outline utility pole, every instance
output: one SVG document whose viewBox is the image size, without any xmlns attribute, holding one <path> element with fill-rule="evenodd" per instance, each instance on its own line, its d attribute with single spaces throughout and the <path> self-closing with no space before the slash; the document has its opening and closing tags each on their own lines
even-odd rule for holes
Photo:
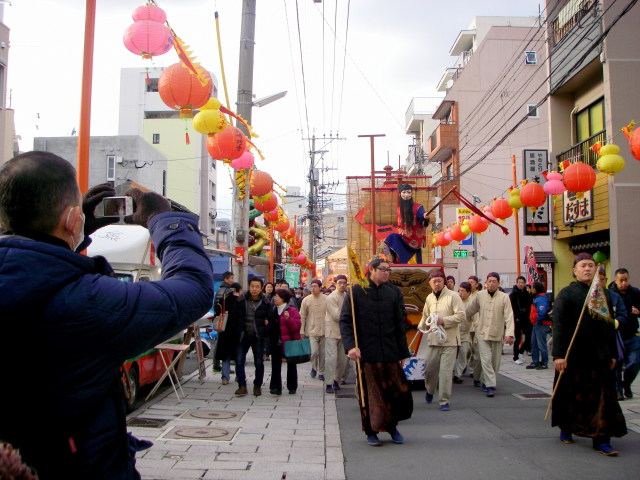
<svg viewBox="0 0 640 480">
<path fill-rule="evenodd" d="M 237 105 L 237 112 L 251 125 L 251 112 L 253 104 L 253 74 L 256 10 L 256 0 L 243 0 L 239 61 Z M 233 220 L 234 246 L 242 249 L 242 262 L 234 262 L 233 269 L 236 281 L 246 289 L 248 285 L 248 249 L 249 217 L 249 182 L 246 181 L 246 196 L 242 199 L 238 200 L 238 186 L 234 183 L 233 194 L 234 198 L 233 205 Z M 237 121 L 236 125 L 249 137 L 249 133 L 243 124 Z"/>
<path fill-rule="evenodd" d="M 382 137 L 387 135 L 381 134 L 371 134 L 369 135 L 358 135 L 358 137 L 370 137 L 371 170 L 371 216 L 372 236 L 371 241 L 372 255 L 375 256 L 377 247 L 376 234 L 377 227 L 376 220 L 375 195 L 375 188 L 374 147 L 374 137 Z"/>
</svg>

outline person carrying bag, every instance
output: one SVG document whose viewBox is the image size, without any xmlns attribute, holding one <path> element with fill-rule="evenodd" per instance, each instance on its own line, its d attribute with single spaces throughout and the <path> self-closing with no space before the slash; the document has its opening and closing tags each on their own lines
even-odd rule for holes
<svg viewBox="0 0 640 480">
<path fill-rule="evenodd" d="M 301 318 L 297 309 L 289 304 L 292 294 L 288 289 L 277 289 L 273 298 L 273 304 L 270 309 L 266 323 L 267 330 L 272 348 L 272 371 L 270 385 L 270 393 L 274 395 L 281 395 L 282 389 L 281 367 L 284 356 L 286 344 L 300 339 Z M 287 358 L 287 379 L 286 383 L 289 394 L 295 394 L 298 386 L 297 369 L 297 362 L 292 358 Z M 310 358 L 310 345 L 307 338 L 308 351 L 307 362 Z"/>
</svg>

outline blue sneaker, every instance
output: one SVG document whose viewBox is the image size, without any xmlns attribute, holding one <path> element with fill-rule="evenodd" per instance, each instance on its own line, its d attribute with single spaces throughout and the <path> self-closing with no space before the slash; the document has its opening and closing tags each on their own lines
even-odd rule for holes
<svg viewBox="0 0 640 480">
<path fill-rule="evenodd" d="M 340 385 L 335 381 L 333 383 L 333 390 L 336 391 L 341 389 Z"/>
<path fill-rule="evenodd" d="M 334 389 L 332 385 L 326 385 L 326 390 L 324 391 L 328 394 L 332 394 L 335 393 Z"/>
<path fill-rule="evenodd" d="M 380 446 L 381 444 L 381 442 L 377 436 L 377 435 L 373 434 L 375 435 L 368 435 L 367 437 L 367 441 L 368 445 L 373 446 Z"/>
<path fill-rule="evenodd" d="M 488 390 L 487 386 L 483 383 L 482 384 L 482 392 L 487 392 Z"/>
<path fill-rule="evenodd" d="M 486 396 L 489 397 L 494 397 L 494 395 L 495 389 L 492 387 L 487 387 L 486 392 Z"/>
<path fill-rule="evenodd" d="M 560 439 L 561 443 L 566 444 L 570 444 L 574 443 L 571 432 L 561 431 L 560 435 Z"/>
<path fill-rule="evenodd" d="M 606 456 L 617 456 L 619 452 L 618 451 L 613 449 L 611 445 L 606 443 L 604 443 L 597 446 L 594 446 L 594 448 L 597 452 L 602 454 Z"/>
<path fill-rule="evenodd" d="M 311 367 L 310 376 L 311 378 L 315 378 L 317 374 L 316 370 L 312 368 Z"/>
<path fill-rule="evenodd" d="M 400 433 L 396 427 L 394 431 L 390 433 L 393 443 L 400 444 L 404 443 L 404 438 Z"/>
<path fill-rule="evenodd" d="M 427 404 L 431 404 L 433 400 L 433 394 L 426 392 L 425 399 L 425 400 Z"/>
<path fill-rule="evenodd" d="M 321 381 L 324 381 L 325 379 L 324 375 L 318 375 L 318 379 Z"/>
<path fill-rule="evenodd" d="M 442 411 L 450 411 L 450 405 L 448 403 L 440 405 L 439 409 Z"/>
</svg>

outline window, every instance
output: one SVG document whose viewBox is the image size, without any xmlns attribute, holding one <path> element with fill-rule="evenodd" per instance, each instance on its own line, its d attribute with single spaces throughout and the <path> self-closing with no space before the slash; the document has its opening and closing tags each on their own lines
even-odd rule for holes
<svg viewBox="0 0 640 480">
<path fill-rule="evenodd" d="M 525 64 L 530 65 L 536 65 L 537 63 L 537 53 L 534 51 L 529 51 L 525 52 Z"/>
<path fill-rule="evenodd" d="M 152 137 L 152 143 L 155 144 L 159 144 L 160 142 L 160 134 L 154 133 Z"/>
<path fill-rule="evenodd" d="M 107 181 L 115 181 L 115 174 L 116 156 L 114 155 L 107 155 L 106 157 L 107 163 L 106 168 L 107 166 Z"/>
<path fill-rule="evenodd" d="M 446 179 L 449 180 L 451 179 L 453 175 L 452 174 L 452 165 L 450 164 L 446 166 Z"/>
<path fill-rule="evenodd" d="M 602 98 L 576 114 L 575 122 L 576 128 L 576 137 L 577 143 L 583 142 L 592 136 L 604 130 L 604 102 Z"/>
<path fill-rule="evenodd" d="M 538 109 L 537 105 L 530 104 L 526 106 L 527 110 L 527 117 L 530 118 L 539 118 L 538 113 Z"/>
<path fill-rule="evenodd" d="M 146 92 L 158 92 L 158 78 L 150 78 L 146 84 Z"/>
</svg>

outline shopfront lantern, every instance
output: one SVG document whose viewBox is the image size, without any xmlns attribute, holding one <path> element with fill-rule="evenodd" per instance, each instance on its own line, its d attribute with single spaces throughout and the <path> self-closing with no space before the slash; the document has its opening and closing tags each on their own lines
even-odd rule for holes
<svg viewBox="0 0 640 480">
<path fill-rule="evenodd" d="M 577 198 L 582 198 L 586 192 L 590 190 L 595 186 L 596 176 L 594 169 L 590 166 L 582 162 L 575 162 L 565 168 L 563 178 L 564 183 L 568 191 L 575 192 Z"/>
<path fill-rule="evenodd" d="M 543 187 L 544 192 L 549 195 L 559 195 L 566 191 L 566 188 L 563 182 L 563 178 L 561 173 L 556 172 L 548 172 L 546 179 L 547 180 Z"/>
<path fill-rule="evenodd" d="M 211 134 L 207 136 L 207 150 L 212 158 L 220 160 L 226 159 L 231 160 L 237 159 L 246 152 L 247 140 L 243 132 L 239 129 L 229 124 L 224 130 L 216 134 Z"/>
<path fill-rule="evenodd" d="M 450 233 L 451 237 L 454 241 L 459 242 L 463 241 L 466 238 L 467 234 L 463 233 L 459 224 L 456 224 L 451 228 Z"/>
<path fill-rule="evenodd" d="M 521 200 L 521 193 L 520 189 L 516 188 L 510 189 L 508 203 L 511 208 L 515 209 L 519 209 L 523 207 L 524 206 Z"/>
<path fill-rule="evenodd" d="M 255 197 L 259 197 L 264 196 L 271 192 L 273 188 L 273 181 L 272 177 L 268 173 L 263 171 L 253 170 L 250 177 L 250 193 Z"/>
<path fill-rule="evenodd" d="M 180 118 L 191 118 L 193 115 L 193 110 L 201 107 L 206 104 L 211 96 L 212 88 L 213 84 L 207 72 L 202 73 L 207 79 L 206 85 L 202 85 L 199 79 L 194 75 L 181 63 L 176 63 L 164 69 L 158 81 L 158 92 L 162 100 L 167 106 L 180 112 Z"/>
<path fill-rule="evenodd" d="M 512 209 L 509 205 L 507 200 L 503 198 L 496 198 L 492 203 L 491 209 L 492 213 L 495 218 L 505 220 L 503 219 L 509 218 L 512 214 Z"/>
<path fill-rule="evenodd" d="M 599 149 L 599 157 L 596 166 L 599 171 L 606 173 L 610 176 L 612 176 L 625 168 L 625 161 L 623 157 L 619 155 L 620 150 L 618 146 L 614 144 L 606 144 Z"/>
<path fill-rule="evenodd" d="M 520 198 L 523 205 L 529 207 L 530 210 L 533 211 L 545 204 L 547 197 L 544 191 L 543 186 L 536 182 L 530 182 L 522 187 L 520 194 Z"/>
<path fill-rule="evenodd" d="M 469 221 L 469 228 L 471 232 L 476 233 L 482 233 L 488 229 L 488 224 L 484 221 L 480 215 L 473 215 Z"/>
<path fill-rule="evenodd" d="M 450 241 L 448 241 L 445 237 L 445 232 L 441 232 L 436 235 L 436 241 L 438 245 L 443 247 L 449 245 Z"/>
</svg>

